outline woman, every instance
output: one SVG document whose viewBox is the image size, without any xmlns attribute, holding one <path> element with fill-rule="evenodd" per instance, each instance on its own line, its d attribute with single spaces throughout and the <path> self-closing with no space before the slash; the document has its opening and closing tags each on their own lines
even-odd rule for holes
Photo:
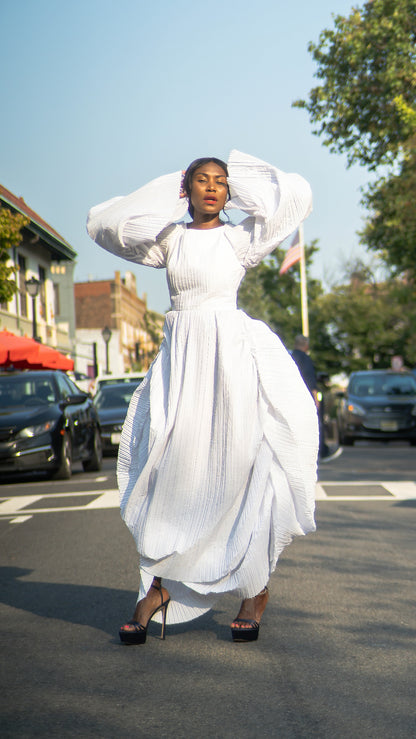
<svg viewBox="0 0 416 739">
<path fill-rule="evenodd" d="M 208 611 L 222 594 L 229 591 L 243 598 L 240 610 L 231 628 L 234 641 L 257 640 L 260 620 L 268 599 L 267 582 L 281 552 L 294 536 L 314 531 L 314 502 L 318 437 L 316 408 L 291 358 L 278 338 L 264 323 L 253 320 L 236 307 L 236 292 L 247 268 L 254 267 L 298 226 L 311 210 L 310 185 L 299 175 L 283 173 L 265 162 L 234 150 L 227 164 L 213 157 L 192 162 L 182 179 L 181 172 L 159 178 L 127 197 L 113 199 L 89 211 L 88 233 L 101 247 L 132 261 L 166 270 L 173 309 L 167 312 L 161 348 L 146 377 L 132 398 L 120 441 L 118 472 L 122 517 L 133 534 L 140 557 L 140 592 L 133 619 L 119 630 L 122 643 L 144 643 L 150 618 L 161 621 L 163 637 L 169 604 L 169 624 L 188 621 Z M 237 208 L 249 215 L 238 226 L 221 220 L 220 215 L 225 207 Z M 183 222 L 188 207 L 192 222 Z"/>
</svg>

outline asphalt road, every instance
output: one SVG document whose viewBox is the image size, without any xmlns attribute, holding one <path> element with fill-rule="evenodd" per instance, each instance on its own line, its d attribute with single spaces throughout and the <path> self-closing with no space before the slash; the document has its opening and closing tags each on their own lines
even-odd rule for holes
<svg viewBox="0 0 416 739">
<path fill-rule="evenodd" d="M 317 503 L 317 533 L 296 539 L 285 551 L 270 584 L 271 597 L 262 621 L 259 640 L 252 644 L 232 644 L 228 625 L 238 610 L 238 600 L 225 596 L 214 610 L 189 624 L 168 627 L 166 641 L 158 639 L 158 625 L 151 626 L 146 644 L 138 647 L 120 646 L 117 628 L 132 614 L 137 580 L 137 558 L 131 538 L 120 519 L 116 504 L 114 460 L 106 460 L 104 472 L 87 475 L 77 469 L 71 481 L 62 483 L 39 480 L 0 484 L 0 538 L 2 555 L 0 612 L 2 637 L 2 737 L 161 737 L 219 737 L 342 738 L 413 739 L 416 735 L 415 687 L 416 665 L 415 567 L 416 465 L 414 449 L 406 446 L 357 445 L 320 469 L 320 496 Z"/>
</svg>

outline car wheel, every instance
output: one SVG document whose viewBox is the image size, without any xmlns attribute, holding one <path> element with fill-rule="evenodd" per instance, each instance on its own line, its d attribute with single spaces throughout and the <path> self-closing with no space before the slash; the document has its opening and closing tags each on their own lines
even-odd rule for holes
<svg viewBox="0 0 416 739">
<path fill-rule="evenodd" d="M 102 443 L 100 434 L 98 429 L 95 429 L 94 435 L 93 446 L 93 451 L 92 456 L 88 459 L 83 461 L 82 463 L 84 471 L 99 471 L 102 466 Z"/>
<path fill-rule="evenodd" d="M 70 479 L 72 472 L 72 448 L 70 436 L 66 432 L 63 437 L 61 453 L 60 462 L 59 466 L 54 474 L 55 479 Z"/>
</svg>

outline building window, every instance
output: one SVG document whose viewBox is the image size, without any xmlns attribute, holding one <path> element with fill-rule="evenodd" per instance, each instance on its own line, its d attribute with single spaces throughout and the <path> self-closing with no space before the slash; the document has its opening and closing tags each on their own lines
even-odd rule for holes
<svg viewBox="0 0 416 739">
<path fill-rule="evenodd" d="M 46 321 L 47 320 L 46 307 L 46 272 L 43 267 L 39 266 L 39 281 L 41 282 L 39 295 L 40 301 L 40 314 L 42 318 Z"/>
<path fill-rule="evenodd" d="M 59 317 L 60 315 L 60 287 L 58 283 L 53 283 L 54 297 L 54 313 L 55 317 Z"/>
<path fill-rule="evenodd" d="M 18 279 L 19 289 L 19 293 L 20 315 L 26 318 L 28 314 L 27 307 L 27 295 L 25 282 L 26 276 L 26 258 L 19 254 L 18 257 L 18 263 L 19 275 Z"/>
</svg>

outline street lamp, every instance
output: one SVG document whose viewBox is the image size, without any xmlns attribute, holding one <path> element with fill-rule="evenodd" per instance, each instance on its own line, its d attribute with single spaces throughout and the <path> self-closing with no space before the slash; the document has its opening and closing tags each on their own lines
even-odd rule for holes
<svg viewBox="0 0 416 739">
<path fill-rule="evenodd" d="M 41 282 L 33 276 L 25 282 L 26 291 L 32 299 L 32 335 L 34 340 L 38 341 L 37 332 L 36 307 L 36 297 L 38 296 Z"/>
<path fill-rule="evenodd" d="M 106 374 L 109 374 L 109 354 L 108 347 L 112 334 L 111 330 L 106 326 L 102 331 L 102 336 L 106 346 Z"/>
</svg>

